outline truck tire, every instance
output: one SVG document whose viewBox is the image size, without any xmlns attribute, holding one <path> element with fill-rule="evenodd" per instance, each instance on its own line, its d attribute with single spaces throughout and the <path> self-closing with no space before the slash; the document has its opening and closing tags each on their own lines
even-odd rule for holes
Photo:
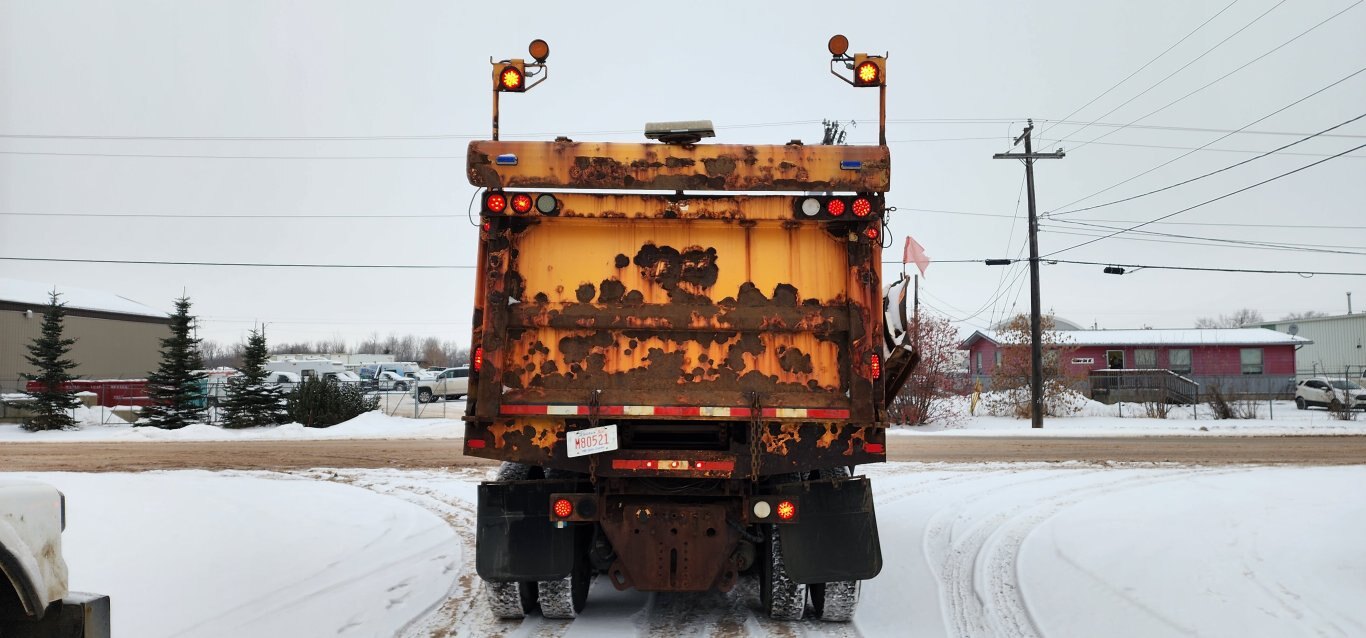
<svg viewBox="0 0 1366 638">
<path fill-rule="evenodd" d="M 792 580 L 787 573 L 781 551 L 781 525 L 769 525 L 769 539 L 761 559 L 760 578 L 760 587 L 761 601 L 765 610 L 773 620 L 802 620 L 807 594 L 807 586 Z"/>
<path fill-rule="evenodd" d="M 521 619 L 530 613 L 534 613 L 536 606 L 535 583 L 525 582 L 484 582 L 484 594 L 494 616 L 500 619 Z"/>
<path fill-rule="evenodd" d="M 550 619 L 574 619 L 585 608 L 587 596 L 594 574 L 587 556 L 588 542 L 581 542 L 588 539 L 576 528 L 575 556 L 573 568 L 570 575 L 556 581 L 542 581 L 537 583 L 537 598 L 543 617 Z M 565 470 L 547 469 L 543 471 L 546 479 L 570 479 L 579 478 L 579 474 Z"/>
<path fill-rule="evenodd" d="M 402 382 L 398 382 L 393 385 L 395 391 L 404 392 L 408 391 L 408 385 Z"/>
<path fill-rule="evenodd" d="M 417 399 L 419 403 L 430 403 L 434 401 L 434 396 L 432 390 L 429 388 L 418 388 Z"/>
<path fill-rule="evenodd" d="M 821 620 L 833 622 L 846 622 L 851 621 L 858 602 L 859 590 L 859 581 L 839 581 L 835 582 L 809 584 L 808 588 L 814 612 Z M 818 471 L 814 478 L 818 480 L 828 480 L 834 478 L 850 478 L 850 473 L 847 467 L 837 467 L 832 469 Z"/>
</svg>

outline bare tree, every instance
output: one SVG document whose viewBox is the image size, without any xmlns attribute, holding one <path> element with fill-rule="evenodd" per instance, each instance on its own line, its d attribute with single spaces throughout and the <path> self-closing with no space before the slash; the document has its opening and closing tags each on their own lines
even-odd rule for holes
<svg viewBox="0 0 1366 638">
<path fill-rule="evenodd" d="M 894 422 L 916 425 L 951 422 L 963 416 L 951 400 L 955 387 L 955 373 L 959 368 L 957 332 L 946 317 L 922 312 L 915 327 L 917 334 L 914 344 L 919 351 L 920 359 L 909 381 L 888 408 L 889 418 Z"/>
<path fill-rule="evenodd" d="M 1281 320 L 1285 321 L 1317 318 L 1328 316 L 1328 313 L 1312 310 L 1301 312 L 1292 312 L 1284 316 Z"/>
<path fill-rule="evenodd" d="M 1031 418 L 1030 382 L 1031 370 L 1031 334 L 1029 317 L 1019 314 L 1002 324 L 998 332 L 1001 361 L 992 372 L 992 391 L 985 402 L 986 409 L 994 415 L 1021 418 Z M 1077 395 L 1073 389 L 1082 383 L 1083 377 L 1069 372 L 1063 363 L 1076 348 L 1064 333 L 1056 330 L 1056 323 L 1053 315 L 1045 315 L 1041 318 L 1043 355 L 1043 399 L 1046 416 L 1058 416 L 1076 412 L 1081 406 L 1070 400 Z"/>
<path fill-rule="evenodd" d="M 1242 308 L 1229 315 L 1220 314 L 1218 318 L 1202 317 L 1196 320 L 1195 327 L 1204 329 L 1225 328 L 1237 328 L 1246 325 L 1264 322 L 1264 317 L 1258 310 L 1247 308 Z"/>
</svg>

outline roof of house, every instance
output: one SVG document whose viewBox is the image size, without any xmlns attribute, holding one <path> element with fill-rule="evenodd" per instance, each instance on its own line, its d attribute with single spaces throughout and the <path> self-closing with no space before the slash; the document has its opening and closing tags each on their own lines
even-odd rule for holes
<svg viewBox="0 0 1366 638">
<path fill-rule="evenodd" d="M 46 306 L 49 302 L 49 293 L 55 289 L 60 295 L 60 301 L 66 304 L 66 308 L 150 317 L 165 318 L 168 313 L 112 293 L 70 286 L 3 278 L 0 278 L 0 301 L 34 305 L 35 313 L 39 311 L 38 306 Z"/>
<path fill-rule="evenodd" d="M 1085 330 L 1061 332 L 1062 340 L 1070 345 L 1085 346 L 1134 346 L 1141 345 L 1164 346 L 1221 346 L 1244 345 L 1305 345 L 1313 342 L 1308 339 L 1262 328 L 1231 328 L 1227 329 L 1152 329 L 1130 330 Z M 998 330 L 977 330 L 959 345 L 960 349 L 968 349 L 978 340 L 985 339 L 997 344 L 1003 343 Z"/>
</svg>

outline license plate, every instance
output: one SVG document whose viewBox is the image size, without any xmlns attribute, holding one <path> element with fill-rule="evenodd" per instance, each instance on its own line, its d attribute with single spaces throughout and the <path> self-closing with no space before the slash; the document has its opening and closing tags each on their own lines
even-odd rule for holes
<svg viewBox="0 0 1366 638">
<path fill-rule="evenodd" d="M 567 432 L 567 448 L 569 457 L 575 457 L 615 450 L 619 448 L 617 434 L 616 425 L 608 425 L 576 431 Z"/>
</svg>

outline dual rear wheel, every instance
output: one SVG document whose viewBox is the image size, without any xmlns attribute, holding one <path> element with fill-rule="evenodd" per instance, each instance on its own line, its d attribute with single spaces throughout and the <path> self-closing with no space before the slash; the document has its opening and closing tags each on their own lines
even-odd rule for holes
<svg viewBox="0 0 1366 638">
<path fill-rule="evenodd" d="M 824 583 L 800 584 L 791 579 L 787 572 L 782 555 L 782 525 L 769 525 L 768 530 L 760 560 L 759 573 L 761 603 L 766 613 L 775 620 L 801 620 L 805 614 L 808 598 L 815 617 L 825 621 L 838 622 L 850 621 L 857 606 L 859 591 L 859 581 L 843 581 Z M 847 478 L 851 475 L 846 467 L 817 471 L 813 478 L 820 479 Z"/>
</svg>

